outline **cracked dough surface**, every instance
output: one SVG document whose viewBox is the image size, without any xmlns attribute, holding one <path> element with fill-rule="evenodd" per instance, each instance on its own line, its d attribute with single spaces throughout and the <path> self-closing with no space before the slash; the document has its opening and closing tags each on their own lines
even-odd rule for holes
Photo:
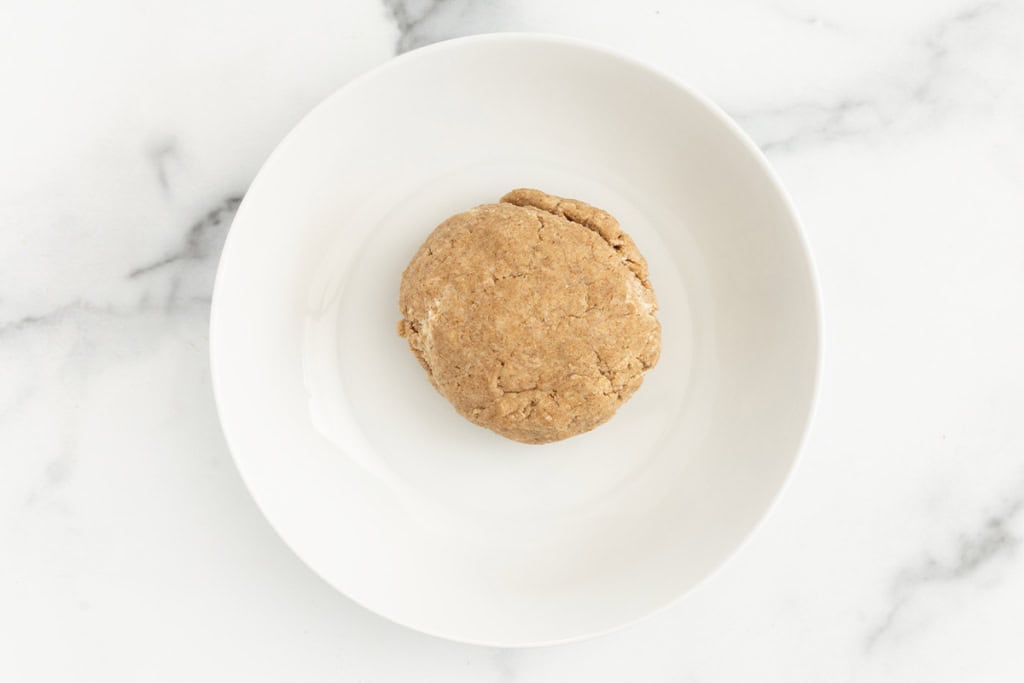
<svg viewBox="0 0 1024 683">
<path fill-rule="evenodd" d="M 560 440 L 587 431 L 607 421 L 641 384 L 645 372 L 656 364 L 660 350 L 660 329 L 654 292 L 648 280 L 646 261 L 612 215 L 580 201 L 556 197 L 536 190 L 520 189 L 507 193 L 498 203 L 479 206 L 445 220 L 429 235 L 402 275 L 399 303 L 403 318 L 397 327 L 437 390 L 467 419 L 516 441 L 537 444 Z"/>
</svg>

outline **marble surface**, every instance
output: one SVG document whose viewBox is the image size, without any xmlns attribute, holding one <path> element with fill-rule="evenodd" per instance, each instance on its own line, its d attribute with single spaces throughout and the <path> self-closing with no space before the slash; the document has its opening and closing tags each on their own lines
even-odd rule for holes
<svg viewBox="0 0 1024 683">
<path fill-rule="evenodd" d="M 1024 675 L 1024 557 L 1024 77 L 1024 4 L 968 0 L 829 2 L 802 0 L 747 2 L 388 0 L 175 3 L 68 0 L 0 6 L 0 411 L 0 681 L 572 681 L 1020 681 Z M 212 401 L 207 356 L 209 298 L 220 246 L 246 186 L 278 139 L 315 103 L 354 76 L 400 52 L 456 35 L 503 30 L 551 31 L 601 41 L 669 70 L 719 102 L 764 148 L 800 207 L 819 270 L 825 308 L 826 350 L 821 400 L 802 463 L 779 504 L 754 538 L 718 575 L 681 603 L 627 630 L 591 641 L 541 650 L 501 651 L 443 642 L 396 626 L 357 607 L 316 578 L 275 537 L 244 490 L 221 437 Z"/>
</svg>

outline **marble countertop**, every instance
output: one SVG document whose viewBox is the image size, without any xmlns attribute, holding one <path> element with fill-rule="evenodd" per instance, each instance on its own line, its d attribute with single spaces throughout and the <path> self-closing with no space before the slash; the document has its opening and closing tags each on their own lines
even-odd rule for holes
<svg viewBox="0 0 1024 683">
<path fill-rule="evenodd" d="M 973 0 L 831 3 L 803 0 L 752 2 L 386 0 L 176 3 L 171 2 L 9 3 L 0 10 L 0 149 L 0 681 L 325 681 L 564 682 L 1020 681 L 1024 675 L 1024 351 L 1024 4 Z M 453 36 L 503 30 L 558 32 L 606 43 L 667 69 L 720 103 L 764 148 L 802 212 L 823 290 L 826 341 L 821 400 L 801 464 L 781 501 L 750 543 L 714 578 L 681 603 L 610 637 L 547 649 L 507 651 L 466 646 L 419 635 L 366 612 L 316 578 L 276 538 L 245 491 L 226 450 L 212 403 L 207 355 L 210 292 L 221 243 L 249 182 L 278 139 L 314 104 L 351 78 L 397 53 Z"/>
</svg>

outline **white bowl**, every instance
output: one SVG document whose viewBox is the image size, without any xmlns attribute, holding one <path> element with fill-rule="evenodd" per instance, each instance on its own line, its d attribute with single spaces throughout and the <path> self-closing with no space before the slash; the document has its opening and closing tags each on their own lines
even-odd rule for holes
<svg viewBox="0 0 1024 683">
<path fill-rule="evenodd" d="M 677 599 L 719 566 L 752 530 L 779 491 L 797 455 L 815 395 L 819 340 L 816 287 L 794 209 L 758 150 L 720 110 L 669 76 L 601 47 L 551 36 L 500 34 L 444 42 L 400 57 L 347 85 L 311 112 L 283 141 L 261 170 L 240 207 L 221 259 L 211 318 L 212 374 L 222 425 L 242 476 L 269 521 L 295 553 L 328 582 L 370 610 L 423 632 L 461 641 L 504 646 L 547 644 L 596 635 L 632 621 Z M 542 447 L 517 444 L 466 422 L 433 389 L 396 330 L 399 276 L 419 244 L 441 219 L 525 185 L 584 200 L 614 214 L 648 259 L 663 326 L 662 358 L 637 393 L 610 422 L 585 435 Z"/>
</svg>

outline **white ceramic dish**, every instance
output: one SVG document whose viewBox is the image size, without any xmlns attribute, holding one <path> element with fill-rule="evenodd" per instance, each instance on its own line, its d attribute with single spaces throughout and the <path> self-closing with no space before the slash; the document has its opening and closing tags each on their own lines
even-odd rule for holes
<svg viewBox="0 0 1024 683">
<path fill-rule="evenodd" d="M 317 573 L 356 602 L 399 623 L 448 639 L 502 646 L 550 644 L 601 633 L 639 618 L 683 595 L 725 560 L 763 517 L 794 463 L 813 402 L 819 353 L 818 310 L 814 278 L 794 210 L 757 149 L 719 109 L 663 73 L 600 47 L 549 36 L 503 34 L 448 41 L 400 57 L 345 86 L 310 113 L 277 148 L 252 184 L 231 229 L 217 276 L 211 323 L 212 373 L 222 425 L 242 476 L 265 515 L 287 544 Z M 635 396 L 609 423 L 586 435 L 538 448 L 509 441 L 464 421 L 433 389 L 396 331 L 399 274 L 428 232 L 445 217 L 526 185 L 591 202 L 615 214 L 649 260 L 663 327 L 663 357 Z"/>
</svg>

